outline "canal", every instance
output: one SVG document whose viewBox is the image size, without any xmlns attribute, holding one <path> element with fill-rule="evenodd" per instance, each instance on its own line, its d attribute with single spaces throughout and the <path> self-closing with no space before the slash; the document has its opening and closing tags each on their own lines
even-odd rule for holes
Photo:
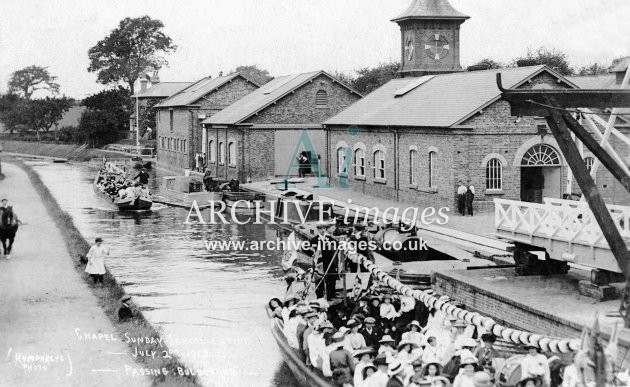
<svg viewBox="0 0 630 387">
<path fill-rule="evenodd" d="M 96 169 L 83 164 L 32 163 L 33 168 L 37 171 L 58 202 L 72 217 L 86 239 L 91 241 L 97 236 L 101 236 L 110 250 L 107 266 L 149 321 L 161 330 L 167 344 L 187 366 L 203 371 L 200 377 L 203 384 L 209 386 L 298 386 L 283 360 L 271 334 L 264 307 L 271 297 L 282 297 L 284 293 L 283 276 L 279 264 L 282 254 L 277 251 L 207 251 L 204 240 L 257 241 L 276 238 L 276 231 L 271 225 L 216 225 L 184 224 L 189 210 L 158 205 L 150 212 L 122 213 L 92 191 L 92 183 Z M 158 189 L 159 176 L 152 172 L 151 190 Z"/>
</svg>

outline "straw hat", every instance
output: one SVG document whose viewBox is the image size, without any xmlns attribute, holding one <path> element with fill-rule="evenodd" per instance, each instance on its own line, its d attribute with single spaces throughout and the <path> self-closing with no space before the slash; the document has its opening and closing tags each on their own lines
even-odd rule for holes
<svg viewBox="0 0 630 387">
<path fill-rule="evenodd" d="M 375 366 L 384 365 L 388 365 L 386 353 L 385 355 L 384 353 L 378 355 L 373 362 Z"/>
<path fill-rule="evenodd" d="M 468 365 L 476 365 L 478 364 L 478 360 L 474 357 L 467 357 L 463 359 L 462 359 L 460 364 L 460 368 L 465 366 Z"/>
<path fill-rule="evenodd" d="M 399 360 L 395 359 L 389 363 L 388 368 L 387 374 L 391 377 L 398 374 L 404 370 L 404 366 L 403 365 Z"/>
<path fill-rule="evenodd" d="M 467 347 L 471 347 L 473 348 L 477 346 L 477 342 L 474 339 L 470 338 L 464 338 L 461 342 L 461 347 L 463 348 Z"/>
<path fill-rule="evenodd" d="M 359 357 L 363 355 L 364 354 L 372 354 L 376 353 L 376 350 L 374 348 L 370 347 L 364 347 L 359 349 L 358 349 L 353 352 L 353 356 L 355 357 Z"/>
<path fill-rule="evenodd" d="M 375 371 L 377 371 L 377 367 L 373 363 L 369 363 L 365 365 L 362 371 L 362 376 L 364 380 L 366 377 L 367 371 L 368 369 L 372 369 Z"/>
<path fill-rule="evenodd" d="M 421 330 L 422 328 L 417 320 L 414 320 L 406 326 L 407 329 L 411 329 L 411 326 L 415 326 L 419 329 L 417 330 Z"/>
<path fill-rule="evenodd" d="M 423 368 L 422 373 L 423 371 L 423 375 L 427 375 L 428 369 L 429 366 L 433 365 L 437 367 L 439 373 L 440 372 L 441 372 L 443 368 L 443 366 L 441 363 L 437 362 L 432 362 L 424 365 Z"/>
<path fill-rule="evenodd" d="M 475 387 L 491 387 L 492 385 L 492 381 L 490 376 L 487 372 L 481 371 L 480 372 L 476 372 L 473 377 L 473 382 Z"/>
<path fill-rule="evenodd" d="M 331 337 L 332 343 L 331 341 L 331 346 L 338 346 L 336 347 L 343 345 L 343 342 L 345 338 L 345 335 L 341 332 L 337 332 Z"/>
<path fill-rule="evenodd" d="M 385 335 L 377 342 L 382 343 L 395 343 L 395 340 L 389 335 Z"/>
<path fill-rule="evenodd" d="M 359 320 L 351 319 L 347 321 L 346 326 L 351 329 L 362 325 Z"/>
<path fill-rule="evenodd" d="M 449 379 L 443 376 L 437 376 L 432 379 L 432 383 L 430 384 L 435 385 L 437 381 L 442 382 L 445 387 L 449 387 L 451 385 Z"/>
<path fill-rule="evenodd" d="M 452 327 L 459 328 L 466 328 L 467 326 L 466 322 L 462 320 L 456 320 L 453 324 L 452 322 Z"/>
<path fill-rule="evenodd" d="M 375 318 L 371 317 L 367 317 L 366 319 L 365 317 L 364 323 L 367 324 L 375 324 L 376 322 Z"/>
<path fill-rule="evenodd" d="M 542 385 L 542 381 L 541 378 L 535 377 L 530 377 L 523 379 L 517 383 L 517 387 L 524 387 L 527 383 L 529 381 L 533 381 L 536 387 L 538 387 Z"/>
<path fill-rule="evenodd" d="M 402 340 L 398 345 L 397 350 L 400 351 L 400 350 L 403 346 L 410 345 L 412 346 L 412 349 L 418 348 L 418 344 L 410 340 Z"/>
</svg>

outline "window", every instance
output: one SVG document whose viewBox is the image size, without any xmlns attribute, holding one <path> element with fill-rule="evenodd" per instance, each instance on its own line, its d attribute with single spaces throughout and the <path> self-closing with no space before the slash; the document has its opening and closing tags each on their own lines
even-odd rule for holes
<svg viewBox="0 0 630 387">
<path fill-rule="evenodd" d="M 172 144 L 171 139 L 172 138 L 168 138 L 167 143 L 167 148 L 170 152 Z"/>
<path fill-rule="evenodd" d="M 174 119 L 173 114 L 173 110 L 169 110 L 169 119 L 170 131 L 173 131 L 173 125 Z"/>
<path fill-rule="evenodd" d="M 186 140 L 183 140 L 182 147 L 182 152 L 186 153 Z"/>
<path fill-rule="evenodd" d="M 384 151 L 380 150 L 378 150 L 374 152 L 374 178 L 381 179 L 385 179 L 385 155 Z"/>
<path fill-rule="evenodd" d="M 159 145 L 160 143 L 160 149 L 164 149 L 164 138 L 160 136 L 160 140 Z"/>
<path fill-rule="evenodd" d="M 590 173 L 594 164 L 594 160 L 595 161 L 593 157 L 587 157 L 584 159 L 586 166 L 586 167 L 589 173 Z"/>
<path fill-rule="evenodd" d="M 180 139 L 176 139 L 175 142 L 175 150 L 176 152 L 180 152 L 181 151 L 180 146 Z"/>
<path fill-rule="evenodd" d="M 340 175 L 343 174 L 347 176 L 348 171 L 347 168 L 346 154 L 344 150 L 344 148 L 338 148 L 337 151 L 337 163 L 338 161 L 337 169 Z"/>
<path fill-rule="evenodd" d="M 486 189 L 491 190 L 502 190 L 502 165 L 500 160 L 496 158 L 492 158 L 487 162 L 486 167 Z"/>
<path fill-rule="evenodd" d="M 216 160 L 216 156 L 214 148 L 214 142 L 215 141 L 212 140 L 208 141 L 208 160 L 211 162 L 215 162 Z"/>
<path fill-rule="evenodd" d="M 324 90 L 319 90 L 318 92 L 317 90 L 315 101 L 316 107 L 328 107 L 328 101 L 327 92 Z"/>
<path fill-rule="evenodd" d="M 354 164 L 355 170 L 355 175 L 361 177 L 365 177 L 365 150 L 361 148 L 359 148 L 355 150 L 354 154 L 355 166 Z"/>
<path fill-rule="evenodd" d="M 416 177 L 416 173 L 415 164 L 416 166 L 418 152 L 415 150 L 410 150 L 409 155 L 409 184 L 413 185 L 417 185 Z"/>
<path fill-rule="evenodd" d="M 436 152 L 432 151 L 430 153 L 429 151 L 428 174 L 428 183 L 429 187 L 436 187 L 437 183 L 435 180 L 435 170 Z"/>
<path fill-rule="evenodd" d="M 219 156 L 219 163 L 223 164 L 224 162 L 225 164 L 225 146 L 223 142 L 219 142 L 219 152 L 218 150 Z"/>
<path fill-rule="evenodd" d="M 229 142 L 228 147 L 228 160 L 230 165 L 236 165 L 236 150 L 235 143 L 233 142 Z"/>
</svg>

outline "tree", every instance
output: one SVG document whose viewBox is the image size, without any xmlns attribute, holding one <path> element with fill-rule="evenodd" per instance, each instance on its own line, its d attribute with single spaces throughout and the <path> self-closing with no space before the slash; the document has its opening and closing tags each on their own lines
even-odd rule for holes
<svg viewBox="0 0 630 387">
<path fill-rule="evenodd" d="M 104 144 L 117 141 L 128 128 L 129 114 L 131 110 L 131 95 L 130 91 L 120 85 L 118 88 L 114 89 L 105 90 L 86 98 L 82 101 L 82 105 L 88 108 L 82 115 L 80 120 L 77 137 L 81 141 L 87 142 L 94 147 Z"/>
<path fill-rule="evenodd" d="M 55 81 L 58 77 L 51 76 L 46 67 L 42 67 L 33 65 L 16 71 L 12 73 L 8 83 L 8 90 L 10 94 L 14 93 L 21 94 L 24 98 L 29 99 L 36 90 L 47 90 L 56 95 L 59 91 L 59 85 Z"/>
<path fill-rule="evenodd" d="M 267 70 L 259 68 L 255 63 L 254 65 L 242 65 L 237 67 L 228 74 L 239 73 L 248 79 L 262 86 L 274 78 Z"/>
<path fill-rule="evenodd" d="M 19 96 L 16 94 L 8 94 L 0 96 L 0 120 L 11 135 L 16 131 L 21 132 L 29 128 L 26 125 L 29 107 L 28 100 Z"/>
<path fill-rule="evenodd" d="M 156 134 L 157 120 L 157 111 L 153 107 L 163 100 L 159 98 L 148 98 L 146 101 L 146 106 L 141 106 L 139 109 L 139 120 L 140 124 L 139 133 L 140 137 L 144 137 L 147 131 L 147 129 L 151 128 L 152 132 L 150 136 L 152 137 Z"/>
<path fill-rule="evenodd" d="M 352 85 L 357 91 L 363 94 L 367 94 L 391 80 L 397 77 L 400 64 L 395 62 L 390 62 L 388 63 L 382 63 L 373 68 L 367 68 L 367 67 L 357 70 L 358 75 Z"/>
<path fill-rule="evenodd" d="M 328 72 L 332 77 L 345 84 L 346 85 L 351 86 L 355 83 L 355 78 L 350 74 L 345 73 L 335 70 L 333 71 L 328 71 Z"/>
<path fill-rule="evenodd" d="M 568 61 L 567 55 L 563 52 L 554 48 L 549 49 L 545 47 L 540 47 L 534 51 L 528 48 L 527 56 L 525 57 L 518 58 L 513 61 L 513 66 L 518 60 L 525 59 L 534 59 L 539 64 L 545 65 L 558 72 L 563 75 L 572 75 L 576 72 L 571 67 Z"/>
<path fill-rule="evenodd" d="M 577 74 L 581 76 L 594 75 L 598 75 L 608 73 L 609 69 L 609 67 L 601 65 L 602 64 L 597 63 L 593 63 L 593 64 L 586 66 L 581 67 L 577 72 Z"/>
<path fill-rule="evenodd" d="M 35 130 L 39 141 L 39 131 L 48 132 L 52 126 L 58 123 L 62 118 L 64 113 L 68 111 L 73 104 L 73 100 L 64 96 L 61 98 L 53 98 L 47 97 L 44 99 L 39 99 L 30 101 L 29 111 L 27 124 L 30 128 Z"/>
<path fill-rule="evenodd" d="M 485 66 L 489 69 L 500 69 L 506 67 L 503 64 L 492 59 L 488 58 L 484 58 L 473 65 L 474 66 L 480 65 Z"/>
<path fill-rule="evenodd" d="M 172 39 L 165 34 L 162 30 L 164 26 L 161 21 L 151 19 L 148 15 L 137 18 L 125 18 L 119 24 L 118 28 L 114 29 L 108 36 L 89 49 L 88 54 L 90 64 L 88 71 L 97 73 L 97 81 L 103 84 L 114 84 L 122 82 L 127 83 L 132 94 L 134 94 L 134 84 L 141 74 L 149 69 L 158 69 L 168 64 L 163 55 L 176 51 L 177 47 L 172 43 Z"/>
</svg>

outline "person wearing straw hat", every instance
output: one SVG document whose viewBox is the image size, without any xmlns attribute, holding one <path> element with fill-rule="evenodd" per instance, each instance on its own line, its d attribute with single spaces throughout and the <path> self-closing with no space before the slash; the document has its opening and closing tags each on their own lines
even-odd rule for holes
<svg viewBox="0 0 630 387">
<path fill-rule="evenodd" d="M 306 362 L 307 366 L 311 366 L 310 361 L 308 347 L 308 338 L 314 330 L 314 325 L 318 320 L 318 313 L 312 310 L 304 315 L 305 323 L 298 326 L 297 333 L 300 346 L 300 352 L 302 360 Z"/>
<path fill-rule="evenodd" d="M 347 322 L 347 326 L 350 330 L 347 336 L 354 351 L 360 348 L 363 348 L 367 346 L 366 342 L 363 336 L 359 331 L 362 325 L 358 320 L 352 319 Z"/>
<path fill-rule="evenodd" d="M 342 347 L 344 347 L 345 334 L 341 332 L 337 332 L 332 337 L 332 342 L 328 347 L 330 351 L 323 359 L 323 366 L 322 370 L 325 376 L 330 377 L 335 370 L 340 369 L 345 370 L 349 376 L 354 374 L 355 364 L 352 354 Z"/>
<path fill-rule="evenodd" d="M 377 367 L 377 371 L 371 376 L 364 381 L 364 387 L 386 387 L 389 380 L 388 372 L 388 365 L 387 358 L 386 354 L 381 354 L 376 357 L 373 364 Z"/>
<path fill-rule="evenodd" d="M 487 372 L 483 371 L 479 371 L 474 374 L 473 379 L 473 383 L 475 387 L 492 387 L 493 385 L 491 377 Z"/>
<path fill-rule="evenodd" d="M 478 361 L 473 355 L 472 351 L 476 344 L 475 340 L 470 338 L 462 343 L 463 348 L 456 354 L 450 358 L 450 359 L 445 365 L 443 370 L 443 374 L 451 379 L 449 380 L 454 380 L 455 377 L 460 371 L 463 359 L 475 359 L 476 363 Z M 472 373 L 470 376 L 472 377 Z"/>
<path fill-rule="evenodd" d="M 439 377 L 434 378 L 432 382 L 431 383 L 431 387 L 449 387 L 451 386 L 450 382 L 447 377 L 441 376 L 437 376 Z"/>
<path fill-rule="evenodd" d="M 410 374 L 410 382 L 415 384 L 413 385 L 419 385 L 420 383 L 423 379 L 423 364 L 421 360 L 422 359 L 417 359 L 411 364 L 412 368 L 412 372 Z"/>
<path fill-rule="evenodd" d="M 493 346 L 496 340 L 496 336 L 491 333 L 485 333 L 480 337 L 484 345 L 474 350 L 474 356 L 479 359 L 479 366 L 481 367 L 493 377 L 495 371 L 493 367 L 493 359 L 501 357 L 499 353 Z"/>
<path fill-rule="evenodd" d="M 328 321 L 316 324 L 314 331 L 308 336 L 307 340 L 308 344 L 309 360 L 312 366 L 321 370 L 322 369 L 323 355 L 326 350 L 326 341 L 324 337 L 326 333 L 331 333 L 334 329 L 333 325 Z"/>
<path fill-rule="evenodd" d="M 404 387 L 406 384 L 405 379 L 406 371 L 404 366 L 398 359 L 393 359 L 388 365 L 388 375 L 390 378 L 386 386 L 387 387 Z"/>
<path fill-rule="evenodd" d="M 400 313 L 396 311 L 395 306 L 391 303 L 394 297 L 390 294 L 383 294 L 383 302 L 380 306 L 380 315 L 381 321 L 384 327 L 384 333 L 389 333 L 394 329 L 394 325 L 395 319 L 399 317 Z"/>
<path fill-rule="evenodd" d="M 284 324 L 284 333 L 288 344 L 293 348 L 297 350 L 301 347 L 298 341 L 297 330 L 300 324 L 305 323 L 303 316 L 304 315 L 309 312 L 308 308 L 305 306 L 299 306 L 289 312 L 289 316 L 288 321 Z"/>
<path fill-rule="evenodd" d="M 459 373 L 455 377 L 453 381 L 453 387 L 475 387 L 473 378 L 478 360 L 473 357 L 466 357 L 461 360 L 459 367 Z"/>
<path fill-rule="evenodd" d="M 442 360 L 438 354 L 437 338 L 433 336 L 427 337 L 427 345 L 423 348 L 422 362 L 425 364 L 435 362 L 439 362 Z"/>
<path fill-rule="evenodd" d="M 406 365 L 410 366 L 416 359 L 421 358 L 422 353 L 420 348 L 414 341 L 408 340 L 402 340 L 398 345 L 396 358 Z M 420 353 L 416 352 L 419 348 Z M 410 371 L 412 367 L 408 367 Z"/>
<path fill-rule="evenodd" d="M 357 384 L 356 380 L 355 383 L 354 387 L 366 387 L 367 385 L 368 379 L 377 372 L 377 367 L 373 363 L 369 363 L 363 368 L 362 373 L 362 380 Z"/>
<path fill-rule="evenodd" d="M 355 387 L 363 385 L 363 370 L 367 365 L 372 364 L 372 358 L 375 353 L 375 349 L 370 347 L 363 347 L 354 351 L 353 355 L 358 361 L 355 367 L 353 380 Z"/>
<path fill-rule="evenodd" d="M 394 356 L 396 352 L 394 348 L 395 340 L 389 335 L 384 335 L 379 342 L 380 346 L 378 350 L 378 354 L 386 353 L 390 353 L 393 357 Z"/>
<path fill-rule="evenodd" d="M 439 376 L 441 376 L 442 366 L 440 363 L 434 363 L 436 362 L 432 363 L 425 364 L 422 370 L 422 376 L 423 380 L 431 382 L 434 379 Z"/>
<path fill-rule="evenodd" d="M 538 347 L 531 345 L 526 345 L 525 348 L 528 352 L 523 358 L 521 362 L 521 380 L 528 378 L 540 378 L 542 381 L 544 386 L 550 386 L 550 371 L 547 359 L 544 355 L 540 353 L 540 349 Z"/>
</svg>

